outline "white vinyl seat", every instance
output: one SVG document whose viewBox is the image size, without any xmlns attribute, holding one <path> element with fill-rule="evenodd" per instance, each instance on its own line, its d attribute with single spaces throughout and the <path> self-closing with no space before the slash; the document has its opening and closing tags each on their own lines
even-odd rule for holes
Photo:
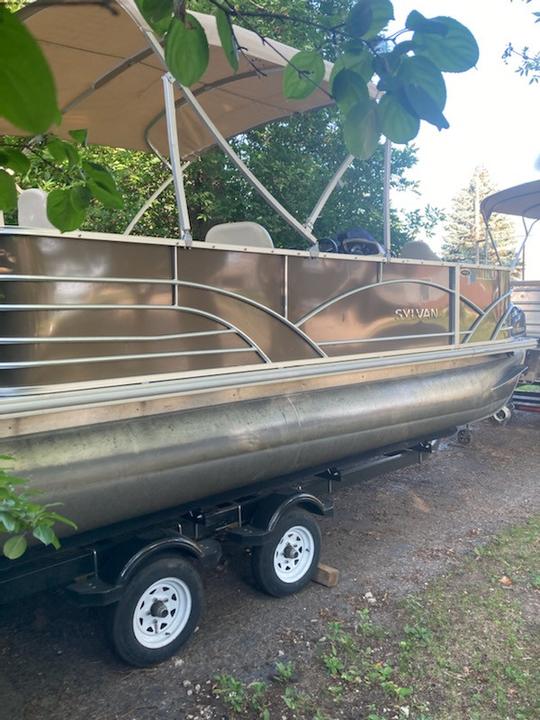
<svg viewBox="0 0 540 720">
<path fill-rule="evenodd" d="M 274 245 L 270 235 L 264 227 L 257 223 L 249 221 L 226 223 L 213 226 L 208 232 L 205 239 L 207 243 L 239 246 L 246 247 L 252 247 L 273 248 Z"/>
<path fill-rule="evenodd" d="M 47 217 L 47 193 L 40 189 L 32 188 L 23 190 L 19 195 L 18 200 L 18 222 L 19 226 L 24 227 L 54 229 L 54 227 Z"/>
</svg>

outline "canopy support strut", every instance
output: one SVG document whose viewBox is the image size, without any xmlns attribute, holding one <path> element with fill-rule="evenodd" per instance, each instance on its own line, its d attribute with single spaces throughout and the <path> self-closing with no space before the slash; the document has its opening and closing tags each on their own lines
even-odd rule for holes
<svg viewBox="0 0 540 720">
<path fill-rule="evenodd" d="M 384 148 L 384 160 L 383 183 L 383 208 L 384 216 L 383 220 L 384 224 L 383 231 L 385 257 L 389 258 L 391 254 L 391 227 L 390 204 L 390 192 L 391 170 L 392 146 L 391 141 L 387 139 Z"/>
<path fill-rule="evenodd" d="M 278 214 L 297 232 L 313 246 L 317 246 L 318 242 L 316 237 L 305 227 L 284 207 L 256 177 L 240 158 L 211 120 L 195 96 L 186 86 L 179 85 L 187 102 L 193 109 L 201 121 L 214 138 L 220 147 L 269 206 Z"/>
<path fill-rule="evenodd" d="M 174 93 L 174 79 L 168 72 L 162 76 L 168 140 L 170 152 L 170 157 L 176 197 L 180 232 L 180 239 L 185 242 L 187 247 L 191 245 L 192 239 L 188 208 L 186 199 L 182 165 L 180 155 Z"/>
<path fill-rule="evenodd" d="M 173 181 L 172 174 L 162 183 L 159 186 L 144 203 L 137 212 L 124 231 L 125 234 L 129 236 L 142 217 L 155 201 Z"/>
<path fill-rule="evenodd" d="M 527 244 L 528 239 L 534 227 L 539 220 L 540 219 L 535 219 L 528 227 L 525 217 L 522 217 L 522 222 L 524 229 L 525 235 L 523 240 L 520 244 L 515 252 L 514 257 L 511 264 L 511 270 L 514 270 L 517 266 L 519 262 L 523 253 L 522 275 L 522 279 L 524 279 L 525 273 L 525 248 Z"/>
<path fill-rule="evenodd" d="M 502 264 L 501 261 L 496 242 L 491 232 L 489 225 L 487 221 L 485 221 L 486 232 L 487 232 L 492 248 L 493 249 L 499 265 Z"/>
<path fill-rule="evenodd" d="M 306 221 L 305 226 L 309 231 L 313 230 L 314 225 L 332 194 L 340 180 L 351 165 L 354 160 L 354 155 L 348 155 L 336 171 L 323 191 L 312 211 Z"/>
</svg>

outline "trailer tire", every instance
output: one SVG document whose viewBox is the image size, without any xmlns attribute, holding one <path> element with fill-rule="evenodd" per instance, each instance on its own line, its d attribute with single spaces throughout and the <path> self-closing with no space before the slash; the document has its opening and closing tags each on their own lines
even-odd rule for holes
<svg viewBox="0 0 540 720">
<path fill-rule="evenodd" d="M 257 586 L 267 594 L 277 597 L 281 597 L 296 593 L 308 584 L 316 572 L 319 560 L 321 547 L 321 534 L 318 524 L 311 514 L 299 509 L 294 509 L 283 515 L 274 529 L 271 541 L 252 550 L 252 571 Z"/>
<path fill-rule="evenodd" d="M 108 621 L 109 637 L 116 652 L 126 663 L 138 667 L 145 667 L 159 663 L 171 657 L 189 638 L 196 628 L 201 614 L 203 599 L 202 583 L 198 572 L 186 558 L 170 556 L 161 556 L 143 567 L 130 579 L 118 603 L 110 607 Z"/>
</svg>

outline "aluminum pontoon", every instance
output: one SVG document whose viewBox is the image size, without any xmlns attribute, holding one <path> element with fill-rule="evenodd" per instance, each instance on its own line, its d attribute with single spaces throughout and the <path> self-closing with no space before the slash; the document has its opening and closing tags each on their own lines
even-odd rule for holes
<svg viewBox="0 0 540 720">
<path fill-rule="evenodd" d="M 29 28 L 39 40 L 56 77 L 64 118 L 58 134 L 88 126 L 91 142 L 119 147 L 154 150 L 170 165 L 178 204 L 179 236 L 171 239 L 141 237 L 122 235 L 77 232 L 61 234 L 47 227 L 0 227 L 0 453 L 15 456 L 17 472 L 45 491 L 44 500 L 59 501 L 83 534 L 175 507 L 193 508 L 228 493 L 268 486 L 274 478 L 295 477 L 313 468 L 332 468 L 380 448 L 411 446 L 495 413 L 509 398 L 523 369 L 525 353 L 535 342 L 512 331 L 510 273 L 506 267 L 444 263 L 415 248 L 415 258 L 391 258 L 389 223 L 380 244 L 362 239 L 328 247 L 339 252 L 323 252 L 314 231 L 317 218 L 352 157 L 343 160 L 305 223 L 289 212 L 257 180 L 225 140 L 262 123 L 329 104 L 329 95 L 320 90 L 303 102 L 288 102 L 281 95 L 281 71 L 295 50 L 242 29 L 236 30 L 243 50 L 237 74 L 232 74 L 220 47 L 213 17 L 198 15 L 210 39 L 211 59 L 208 73 L 195 88 L 178 87 L 166 70 L 161 46 L 131 0 L 118 0 L 114 16 L 97 6 L 33 5 L 22 11 Z M 245 218 L 211 230 L 206 238 L 192 239 L 182 173 L 183 164 L 217 143 L 265 200 L 311 245 L 310 251 L 277 249 L 265 229 Z M 274 556 L 256 555 L 260 584 L 275 595 L 302 586 L 314 568 L 311 561 L 295 576 L 302 548 L 316 558 L 315 531 L 294 520 L 294 543 L 278 520 L 290 502 L 271 500 L 264 511 L 234 517 L 249 539 L 254 528 L 266 528 L 275 546 Z M 120 647 L 121 656 L 144 665 L 140 652 L 161 660 L 184 634 L 188 618 L 172 638 L 155 626 L 161 650 L 151 643 L 152 626 L 133 611 L 142 624 L 136 651 Z M 272 582 L 260 579 L 267 560 L 274 574 Z M 297 498 L 296 503 L 313 510 L 318 504 Z M 152 604 L 152 624 L 164 609 Z M 0 122 L 0 133 L 11 134 L 16 130 Z"/>
</svg>

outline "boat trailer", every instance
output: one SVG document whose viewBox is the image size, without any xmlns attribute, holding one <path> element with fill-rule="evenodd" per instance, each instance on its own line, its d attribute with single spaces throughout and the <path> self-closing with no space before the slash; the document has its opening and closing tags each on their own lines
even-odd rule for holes
<svg viewBox="0 0 540 720">
<path fill-rule="evenodd" d="M 295 593 L 312 580 L 318 568 L 321 546 L 321 533 L 313 516 L 329 516 L 334 514 L 333 495 L 338 486 L 364 481 L 385 473 L 423 462 L 436 449 L 438 438 L 427 441 L 409 442 L 342 460 L 334 465 L 317 467 L 246 488 L 211 498 L 203 505 L 192 504 L 133 519 L 64 539 L 61 550 L 35 547 L 18 561 L 0 560 L 0 604 L 16 601 L 31 594 L 55 588 L 65 588 L 71 600 L 83 607 L 101 607 L 107 610 L 109 640 L 120 657 L 129 664 L 144 667 L 168 658 L 189 636 L 199 622 L 203 590 L 197 567 L 216 567 L 226 546 L 231 543 L 250 552 L 255 584 L 265 593 L 279 597 Z M 176 643 L 170 643 L 166 637 L 175 630 L 174 606 L 178 605 L 183 582 L 190 588 L 192 603 Z M 132 596 L 148 608 L 138 614 L 131 606 Z M 139 618 L 140 627 L 130 632 L 134 617 Z M 439 437 L 448 437 L 457 431 L 452 428 Z M 159 638 L 165 638 L 163 650 L 159 653 Z M 174 576 L 164 580 L 168 567 Z M 160 582 L 150 582 L 155 574 Z M 141 584 L 148 588 L 141 595 Z"/>
</svg>

